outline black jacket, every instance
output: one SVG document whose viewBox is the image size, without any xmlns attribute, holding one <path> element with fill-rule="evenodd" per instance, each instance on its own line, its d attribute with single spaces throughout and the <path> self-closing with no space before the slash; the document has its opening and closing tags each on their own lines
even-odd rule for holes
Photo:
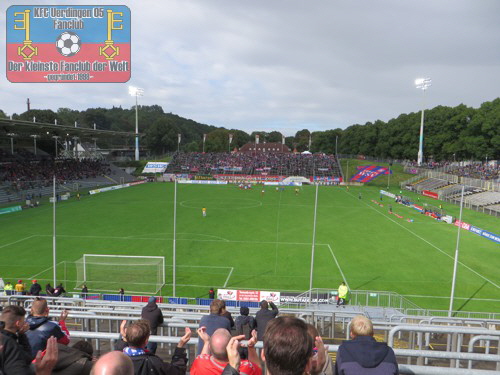
<svg viewBox="0 0 500 375">
<path fill-rule="evenodd" d="M 22 350 L 18 344 L 10 335 L 6 335 L 4 330 L 1 334 L 0 332 L 3 349 L 0 353 L 0 371 L 5 375 L 29 375 L 34 373 L 30 367 L 26 362 L 24 354 Z"/>
<path fill-rule="evenodd" d="M 70 347 L 62 344 L 58 344 L 58 359 L 52 373 L 54 375 L 89 375 L 93 365 L 92 356 L 86 353 L 75 348 Z"/>
<path fill-rule="evenodd" d="M 186 349 L 176 347 L 171 363 L 164 362 L 161 358 L 149 352 L 145 354 L 137 356 L 130 356 L 134 366 L 134 375 L 150 375 L 151 373 L 163 375 L 183 375 L 186 373 L 187 365 L 187 360 Z"/>
<path fill-rule="evenodd" d="M 157 332 L 157 327 L 163 323 L 164 319 L 163 315 L 160 309 L 155 302 L 150 302 L 142 309 L 141 318 L 149 321 L 151 329 L 151 334 L 156 336 Z"/>
<path fill-rule="evenodd" d="M 34 359 L 34 356 L 32 356 L 30 343 L 26 335 L 27 334 L 16 334 L 2 329 L 1 333 L 5 336 L 7 336 L 13 339 L 17 344 L 20 351 L 20 355 L 22 359 L 26 362 L 27 365 L 30 365 L 32 360 Z"/>
<path fill-rule="evenodd" d="M 265 329 L 269 321 L 273 319 L 278 315 L 279 311 L 275 304 L 272 302 L 268 302 L 272 310 L 266 309 L 260 309 L 256 314 L 255 318 L 257 334 L 257 338 L 260 342 L 263 340 Z"/>
<path fill-rule="evenodd" d="M 335 374 L 350 375 L 362 375 L 366 374 L 373 375 L 398 375 L 398 366 L 394 352 L 385 342 L 377 342 L 372 336 L 359 336 L 354 339 L 345 341 L 340 346 L 337 354 L 335 368 Z"/>
<path fill-rule="evenodd" d="M 35 283 L 31 285 L 29 292 L 30 295 L 38 296 L 42 289 L 40 285 L 41 284 Z"/>
</svg>

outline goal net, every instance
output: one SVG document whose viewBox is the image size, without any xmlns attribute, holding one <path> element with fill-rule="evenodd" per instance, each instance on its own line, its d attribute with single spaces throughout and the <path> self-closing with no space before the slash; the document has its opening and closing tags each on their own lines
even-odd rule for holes
<svg viewBox="0 0 500 375">
<path fill-rule="evenodd" d="M 75 289 L 81 289 L 84 283 L 85 283 L 90 291 L 94 291 L 114 293 L 118 293 L 119 289 L 123 288 L 126 294 L 136 293 L 149 294 L 158 294 L 165 283 L 165 258 L 160 256 L 138 256 L 118 255 L 84 254 L 80 259 L 76 261 L 76 273 L 77 275 Z"/>
</svg>

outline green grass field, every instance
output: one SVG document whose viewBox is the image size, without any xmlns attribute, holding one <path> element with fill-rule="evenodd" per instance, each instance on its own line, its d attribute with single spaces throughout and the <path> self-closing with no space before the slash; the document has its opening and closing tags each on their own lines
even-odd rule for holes
<svg viewBox="0 0 500 375">
<path fill-rule="evenodd" d="M 206 296 L 210 287 L 244 288 L 287 291 L 303 291 L 308 289 L 310 268 L 315 187 L 305 186 L 296 197 L 292 187 L 277 193 L 274 187 L 267 187 L 263 197 L 260 188 L 242 191 L 233 186 L 179 185 L 177 195 L 177 295 L 196 297 Z M 407 207 L 392 203 L 394 212 L 415 221 L 411 223 L 388 214 L 388 210 L 370 201 L 379 199 L 378 186 L 359 187 L 319 187 L 314 275 L 314 287 L 335 289 L 344 277 L 352 289 L 393 291 L 404 295 L 423 308 L 448 309 L 457 233 L 456 226 L 437 222 Z M 154 256 L 165 256 L 167 285 L 162 290 L 163 296 L 172 294 L 173 203 L 174 184 L 169 183 L 151 183 L 145 185 L 83 197 L 81 201 L 72 200 L 57 204 L 57 248 L 58 278 L 64 281 L 68 291 L 76 287 L 76 274 L 72 263 L 85 253 Z M 52 204 L 44 203 L 42 207 L 0 216 L 2 262 L 0 266 L 0 276 L 9 281 L 37 279 L 44 284 L 52 279 Z M 500 300 L 500 246 L 475 234 L 462 231 L 457 282 L 455 309 L 474 311 L 497 311 Z M 103 278 L 108 281 L 109 291 L 121 287 L 131 291 L 131 286 L 112 282 L 120 275 L 131 284 L 147 277 L 137 272 L 110 266 Z M 464 209 L 463 220 L 496 233 L 500 232 L 499 219 Z M 458 217 L 458 206 L 444 204 L 446 209 Z M 207 218 L 202 217 L 202 207 L 207 207 Z M 99 286 L 88 283 L 90 290 Z M 390 198 L 384 197 L 383 203 L 387 204 Z"/>
</svg>

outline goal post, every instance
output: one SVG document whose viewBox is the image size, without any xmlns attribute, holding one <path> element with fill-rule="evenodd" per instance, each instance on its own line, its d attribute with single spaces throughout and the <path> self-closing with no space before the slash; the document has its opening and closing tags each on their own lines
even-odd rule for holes
<svg viewBox="0 0 500 375">
<path fill-rule="evenodd" d="M 165 284 L 165 258 L 161 256 L 142 256 L 120 255 L 92 254 L 83 254 L 82 258 L 76 261 L 76 271 L 77 275 L 75 289 L 81 289 L 84 283 L 90 290 L 102 292 L 118 293 L 119 288 L 123 288 L 127 294 L 132 293 L 153 294 L 157 294 Z"/>
</svg>

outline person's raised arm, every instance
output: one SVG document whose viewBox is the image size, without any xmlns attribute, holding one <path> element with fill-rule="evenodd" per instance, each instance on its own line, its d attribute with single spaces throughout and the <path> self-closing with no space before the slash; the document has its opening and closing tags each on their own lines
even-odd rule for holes
<svg viewBox="0 0 500 375">
<path fill-rule="evenodd" d="M 206 354 L 210 354 L 210 344 L 209 346 L 210 337 L 206 332 L 206 328 L 207 327 L 203 326 L 199 328 L 198 328 L 197 332 L 199 337 L 204 343 L 201 353 L 200 352 L 201 355 Z"/>
</svg>

